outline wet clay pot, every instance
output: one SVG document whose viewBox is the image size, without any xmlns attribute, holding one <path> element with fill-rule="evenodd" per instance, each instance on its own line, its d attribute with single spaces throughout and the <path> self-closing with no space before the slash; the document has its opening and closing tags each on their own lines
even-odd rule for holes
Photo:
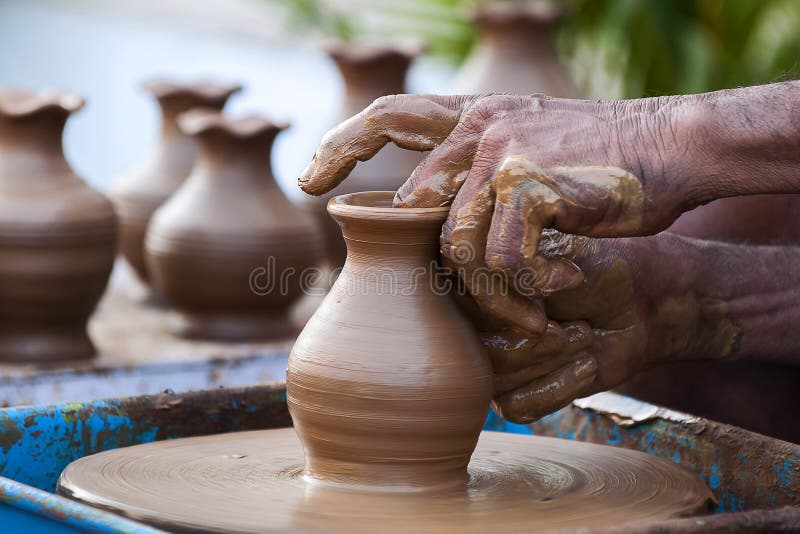
<svg viewBox="0 0 800 534">
<path fill-rule="evenodd" d="M 68 116 L 83 106 L 83 98 L 64 92 L 33 92 L 5 89 L 0 91 L 0 361 L 45 362 L 91 358 L 96 352 L 87 334 L 87 322 L 104 290 L 114 262 L 117 231 L 116 219 L 111 202 L 76 176 L 65 159 L 62 147 L 62 134 Z"/>
<path fill-rule="evenodd" d="M 304 446 L 306 475 L 326 482 L 396 488 L 423 489 L 465 483 L 467 466 L 487 413 L 492 391 L 492 374 L 489 361 L 475 331 L 444 288 L 437 288 L 436 266 L 440 230 L 449 208 L 407 209 L 391 208 L 393 192 L 369 192 L 339 196 L 330 201 L 328 211 L 340 226 L 348 248 L 343 271 L 295 343 L 287 367 L 287 399 L 294 426 Z"/>
<path fill-rule="evenodd" d="M 149 221 L 153 213 L 162 204 L 179 188 L 191 171 L 197 154 L 195 143 L 181 132 L 177 124 L 178 115 L 192 108 L 201 107 L 220 110 L 231 95 L 242 88 L 238 85 L 211 83 L 176 83 L 164 80 L 155 80 L 144 83 L 144 88 L 155 97 L 161 111 L 162 125 L 160 138 L 154 150 L 143 164 L 120 177 L 112 187 L 110 193 L 121 222 L 120 249 L 122 254 L 133 268 L 143 282 L 149 280 L 144 259 L 144 236 Z"/>
<path fill-rule="evenodd" d="M 174 332 L 184 337 L 229 340 L 282 339 L 296 332 L 288 320 L 288 308 L 302 293 L 302 272 L 320 262 L 321 244 L 310 217 L 294 206 L 275 183 L 270 164 L 270 150 L 276 135 L 284 128 L 259 117 L 228 119 L 213 110 L 193 110 L 181 116 L 179 122 L 183 131 L 197 140 L 200 152 L 195 168 L 180 189 L 154 214 L 146 236 L 146 262 L 155 287 L 177 311 Z"/>
<path fill-rule="evenodd" d="M 516 94 L 542 93 L 547 95 L 568 98 L 580 98 L 580 93 L 559 61 L 555 47 L 553 31 L 565 13 L 563 7 L 551 2 L 513 2 L 506 1 L 485 3 L 474 11 L 473 18 L 478 30 L 477 44 L 457 75 L 452 86 L 452 92 L 458 94 L 471 94 L 497 92 Z"/>
<path fill-rule="evenodd" d="M 420 42 L 409 42 L 386 44 L 364 42 L 356 43 L 331 42 L 326 47 L 326 51 L 338 67 L 345 85 L 345 98 L 332 126 L 338 124 L 360 112 L 378 98 L 387 95 L 405 93 L 405 78 L 411 62 L 424 48 Z M 383 190 L 397 190 L 406 180 L 423 157 L 418 153 L 404 150 L 389 144 L 369 161 L 359 163 L 344 182 L 329 193 L 321 197 L 304 196 L 303 200 L 305 207 L 311 211 L 324 233 L 328 261 L 333 268 L 343 265 L 346 255 L 346 248 L 337 225 L 328 215 L 326 209 L 327 201 L 334 196 L 353 192 Z"/>
</svg>

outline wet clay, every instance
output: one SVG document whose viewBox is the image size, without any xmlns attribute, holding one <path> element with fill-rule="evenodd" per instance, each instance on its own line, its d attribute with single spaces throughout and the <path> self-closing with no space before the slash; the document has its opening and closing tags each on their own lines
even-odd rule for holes
<svg viewBox="0 0 800 534">
<path fill-rule="evenodd" d="M 33 92 L 3 88 L 0 92 L 0 361 L 45 362 L 87 359 L 95 355 L 95 349 L 87 334 L 87 322 L 105 289 L 114 262 L 117 233 L 117 222 L 111 202 L 74 173 L 63 155 L 62 134 L 68 117 L 83 106 L 84 100 L 77 95 L 59 91 Z"/>
<path fill-rule="evenodd" d="M 195 168 L 181 187 L 153 216 L 146 235 L 146 260 L 153 284 L 176 311 L 173 331 L 182 337 L 238 341 L 279 339 L 293 336 L 297 332 L 288 318 L 288 309 L 302 294 L 302 273 L 319 262 L 322 245 L 310 217 L 293 205 L 277 185 L 270 166 L 271 149 L 276 136 L 286 127 L 256 116 L 229 119 L 216 111 L 196 109 L 180 115 L 179 124 L 184 134 L 197 141 L 200 152 Z"/>
<path fill-rule="evenodd" d="M 189 175 L 197 155 L 195 142 L 178 129 L 177 119 L 180 114 L 190 109 L 200 107 L 221 110 L 231 95 L 241 90 L 239 85 L 210 82 L 180 83 L 163 79 L 154 79 L 143 83 L 143 88 L 155 98 L 160 110 L 162 122 L 160 138 L 152 153 L 142 164 L 119 177 L 111 187 L 110 193 L 120 220 L 120 251 L 143 282 L 149 280 L 144 255 L 144 243 L 145 233 L 151 216 L 180 186 Z"/>
<path fill-rule="evenodd" d="M 436 288 L 437 238 L 449 208 L 392 209 L 392 191 L 342 195 L 331 200 L 327 209 L 340 226 L 349 251 L 345 266 L 330 292 L 297 339 L 290 356 L 287 371 L 287 399 L 294 423 L 306 450 L 306 472 L 313 477 L 341 483 L 419 487 L 464 483 L 466 466 L 488 410 L 492 389 L 492 374 L 489 361 L 471 324 L 461 315 L 447 291 Z"/>
<path fill-rule="evenodd" d="M 635 521 L 664 519 L 706 512 L 713 495 L 693 473 L 664 460 L 635 451 L 565 440 L 489 432 L 483 432 L 469 466 L 469 478 L 461 485 L 427 491 L 371 491 L 367 488 L 326 484 L 304 476 L 302 447 L 294 431 L 288 428 L 163 441 L 91 455 L 70 464 L 60 478 L 58 488 L 60 494 L 172 531 L 221 532 L 394 532 L 524 532 L 613 527 Z"/>
</svg>

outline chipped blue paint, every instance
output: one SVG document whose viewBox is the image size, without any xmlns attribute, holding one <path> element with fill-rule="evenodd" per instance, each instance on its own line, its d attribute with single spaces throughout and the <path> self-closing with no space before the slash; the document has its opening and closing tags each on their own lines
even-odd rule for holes
<svg viewBox="0 0 800 534">
<path fill-rule="evenodd" d="M 507 421 L 498 416 L 494 411 L 489 411 L 486 421 L 483 428 L 486 430 L 496 431 L 519 434 L 533 434 L 532 430 L 528 425 L 515 424 Z"/>
<path fill-rule="evenodd" d="M 148 442 L 159 439 L 289 425 L 290 421 L 286 407 L 285 386 L 264 384 L 259 386 L 187 393 L 179 395 L 159 395 L 47 406 L 0 409 L 0 532 L 70 532 L 76 529 L 93 532 L 156 532 L 134 522 L 126 521 L 129 527 L 122 528 L 121 518 L 112 514 L 93 515 L 97 510 L 51 495 L 62 469 L 75 459 L 104 450 Z"/>
<path fill-rule="evenodd" d="M 787 461 L 780 465 L 776 466 L 776 472 L 779 478 L 779 482 L 783 485 L 788 485 L 792 482 L 795 475 L 794 471 L 795 467 L 793 462 L 787 460 Z"/>
<path fill-rule="evenodd" d="M 95 401 L 90 403 L 60 405 L 59 409 L 43 413 L 24 408 L 6 411 L 1 416 L 4 428 L 14 428 L 22 435 L 12 443 L 4 442 L 0 459 L 0 475 L 43 490 L 54 491 L 56 478 L 68 463 L 93 451 L 113 449 L 133 441 L 140 443 L 152 441 L 158 432 L 158 427 L 154 426 L 136 430 L 140 426 L 124 415 L 114 412 L 114 401 Z M 30 462 L 35 457 L 35 463 Z"/>
<path fill-rule="evenodd" d="M 713 490 L 718 489 L 721 483 L 720 475 L 721 475 L 721 463 L 715 463 L 711 465 L 710 473 L 708 477 L 708 481 L 709 487 Z"/>
</svg>

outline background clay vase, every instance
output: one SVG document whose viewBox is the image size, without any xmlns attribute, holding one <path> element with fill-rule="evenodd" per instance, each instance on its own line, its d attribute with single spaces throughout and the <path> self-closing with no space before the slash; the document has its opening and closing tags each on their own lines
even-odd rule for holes
<svg viewBox="0 0 800 534">
<path fill-rule="evenodd" d="M 87 322 L 104 291 L 112 268 L 116 251 L 117 223 L 111 202 L 75 175 L 64 156 L 62 145 L 63 130 L 68 116 L 83 106 L 83 99 L 73 94 L 54 91 L 37 93 L 11 89 L 0 90 L 0 361 L 43 362 L 91 358 L 96 351 L 86 332 Z"/>
<path fill-rule="evenodd" d="M 346 257 L 346 249 L 339 227 L 328 215 L 326 208 L 328 200 L 337 195 L 361 191 L 382 190 L 396 190 L 403 184 L 423 158 L 421 154 L 401 149 L 390 143 L 370 160 L 358 164 L 345 181 L 330 192 L 320 197 L 304 195 L 298 204 L 312 215 L 322 233 L 325 251 L 321 274 L 316 282 L 314 294 L 309 294 L 300 301 L 292 312 L 292 319 L 299 329 L 303 327 L 320 304 Z M 363 110 L 379 97 L 387 95 L 405 93 L 405 80 L 410 64 L 424 49 L 423 42 L 410 40 L 396 43 L 358 42 L 350 43 L 331 41 L 324 48 L 336 65 L 342 76 L 345 90 L 344 101 L 331 126 L 338 124 Z"/>
<path fill-rule="evenodd" d="M 120 245 L 121 252 L 143 282 L 148 280 L 144 256 L 144 238 L 148 222 L 157 208 L 162 204 L 179 188 L 191 171 L 197 155 L 195 143 L 181 132 L 177 124 L 178 115 L 192 108 L 203 107 L 221 110 L 230 96 L 242 88 L 238 85 L 213 83 L 177 83 L 164 80 L 152 80 L 144 84 L 144 88 L 155 97 L 161 111 L 162 127 L 159 141 L 154 150 L 142 165 L 120 177 L 111 188 L 110 194 L 120 219 L 121 226 Z"/>
<path fill-rule="evenodd" d="M 345 99 L 331 127 L 338 124 L 363 110 L 379 97 L 387 95 L 405 93 L 405 80 L 408 69 L 413 59 L 423 51 L 423 45 L 416 40 L 401 43 L 387 44 L 364 42 L 347 43 L 333 42 L 326 44 L 325 50 L 338 67 L 345 85 Z M 303 196 L 303 203 L 314 215 L 324 234 L 328 261 L 333 268 L 343 265 L 346 255 L 346 248 L 339 228 L 328 215 L 326 209 L 327 201 L 334 196 L 358 191 L 397 190 L 406 180 L 423 157 L 418 153 L 404 150 L 390 144 L 369 161 L 359 163 L 346 180 L 332 191 L 321 197 Z"/>
<path fill-rule="evenodd" d="M 426 488 L 464 482 L 467 466 L 488 410 L 492 389 L 492 369 L 477 335 L 446 290 L 436 288 L 434 277 L 441 229 L 449 208 L 399 209 L 391 207 L 393 192 L 367 192 L 335 197 L 327 209 L 341 227 L 349 251 L 343 271 L 296 341 L 287 367 L 287 398 L 294 425 L 304 445 L 307 475 L 332 482 L 413 488 Z"/>
<path fill-rule="evenodd" d="M 470 94 L 500 92 L 515 94 L 528 94 L 537 93 L 566 98 L 580 98 L 580 93 L 559 61 L 555 47 L 553 31 L 565 13 L 564 8 L 556 3 L 544 1 L 497 1 L 482 5 L 475 10 L 473 17 L 478 29 L 478 40 L 474 49 L 457 74 L 451 90 L 454 94 Z"/>
<path fill-rule="evenodd" d="M 288 308 L 301 294 L 301 272 L 319 262 L 321 245 L 311 219 L 288 200 L 275 181 L 270 164 L 271 147 L 277 134 L 284 128 L 259 117 L 229 119 L 212 110 L 193 110 L 181 116 L 179 122 L 183 131 L 198 141 L 200 154 L 194 170 L 178 191 L 154 214 L 146 238 L 146 259 L 155 287 L 178 312 L 174 332 L 185 337 L 231 340 L 275 339 L 290 336 L 295 332 L 288 319 Z"/>
</svg>

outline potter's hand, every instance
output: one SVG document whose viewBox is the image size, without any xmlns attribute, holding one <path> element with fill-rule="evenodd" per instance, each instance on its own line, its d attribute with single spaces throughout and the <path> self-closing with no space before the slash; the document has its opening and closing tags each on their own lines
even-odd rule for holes
<svg viewBox="0 0 800 534">
<path fill-rule="evenodd" d="M 490 267 L 517 268 L 532 261 L 542 227 L 553 227 L 565 232 L 591 236 L 617 236 L 650 234 L 666 228 L 682 211 L 685 202 L 679 187 L 689 171 L 684 155 L 691 140 L 678 128 L 680 100 L 658 99 L 617 102 L 600 102 L 557 99 L 540 96 L 429 96 L 401 95 L 382 98 L 326 135 L 311 164 L 300 179 L 301 188 L 312 194 L 324 193 L 342 181 L 358 161 L 369 159 L 389 141 L 409 150 L 433 150 L 397 194 L 394 205 L 405 207 L 427 207 L 454 204 L 444 235 L 446 255 L 453 233 L 461 229 L 460 211 L 474 212 L 476 200 L 489 204 L 485 216 L 491 219 L 485 258 Z"/>
<path fill-rule="evenodd" d="M 728 357 L 738 341 L 739 332 L 729 319 L 718 313 L 724 308 L 722 298 L 704 291 L 712 291 L 713 284 L 700 281 L 704 271 L 703 258 L 708 252 L 700 241 L 677 237 L 666 233 L 653 237 L 613 239 L 592 239 L 545 230 L 539 252 L 547 258 L 570 258 L 585 273 L 585 282 L 578 287 L 555 293 L 545 299 L 547 316 L 551 321 L 545 335 L 531 337 L 509 330 L 483 335 L 495 369 L 495 406 L 504 417 L 515 422 L 531 422 L 562 407 L 574 399 L 615 387 L 639 371 L 662 362 L 682 359 Z"/>
<path fill-rule="evenodd" d="M 369 159 L 390 141 L 408 150 L 433 151 L 398 192 L 394 204 L 405 207 L 453 205 L 443 230 L 442 251 L 445 258 L 457 264 L 481 307 L 525 331 L 541 333 L 547 324 L 542 313 L 514 296 L 501 299 L 493 281 L 475 283 L 487 267 L 513 275 L 526 270 L 527 286 L 544 295 L 579 283 L 579 274 L 564 261 L 550 262 L 536 252 L 542 229 L 550 227 L 574 235 L 613 237 L 651 234 L 668 227 L 681 212 L 718 197 L 758 193 L 800 192 L 800 81 L 696 95 L 607 102 L 554 99 L 541 96 L 426 96 L 400 95 L 385 97 L 328 133 L 299 182 L 304 191 L 319 195 L 338 185 L 358 162 Z"/>
<path fill-rule="evenodd" d="M 455 201 L 442 235 L 442 253 L 457 270 L 482 309 L 528 332 L 542 332 L 547 322 L 538 304 L 500 289 L 496 278 L 484 276 L 488 267 L 518 268 L 523 263 L 534 280 L 530 287 L 544 294 L 580 283 L 580 273 L 568 262 L 548 262 L 533 257 L 541 228 L 552 225 L 571 232 L 626 234 L 658 229 L 669 222 L 669 217 L 646 219 L 644 188 L 639 178 L 621 168 L 637 169 L 640 175 L 656 166 L 648 159 L 646 167 L 635 148 L 646 141 L 633 127 L 641 115 L 624 113 L 610 104 L 551 99 L 538 96 L 431 96 L 399 95 L 381 99 L 328 133 L 299 182 L 306 192 L 319 195 L 339 184 L 359 161 L 369 159 L 389 141 L 409 150 L 433 150 L 396 195 L 396 206 L 440 206 Z M 579 168 L 584 162 L 605 162 L 609 167 Z M 670 211 L 668 202 L 657 203 L 662 212 Z M 631 138 L 622 142 L 623 133 Z"/>
<path fill-rule="evenodd" d="M 382 98 L 326 135 L 313 160 L 299 181 L 304 191 L 319 195 L 341 182 L 359 161 L 368 159 L 390 140 L 403 148 L 432 151 L 397 194 L 394 205 L 406 207 L 453 205 L 442 234 L 442 254 L 461 274 L 481 308 L 527 332 L 542 332 L 547 321 L 529 300 L 499 291 L 495 279 L 480 276 L 488 269 L 501 269 L 513 276 L 524 268 L 530 288 L 544 295 L 580 282 L 580 273 L 568 262 L 549 262 L 535 254 L 542 228 L 553 227 L 565 232 L 599 236 L 635 235 L 655 232 L 669 225 L 681 212 L 681 198 L 665 185 L 667 175 L 676 183 L 685 172 L 680 156 L 687 140 L 677 138 L 671 104 L 666 100 L 647 100 L 634 103 L 574 101 L 537 96 L 428 96 L 400 95 Z"/>
</svg>

